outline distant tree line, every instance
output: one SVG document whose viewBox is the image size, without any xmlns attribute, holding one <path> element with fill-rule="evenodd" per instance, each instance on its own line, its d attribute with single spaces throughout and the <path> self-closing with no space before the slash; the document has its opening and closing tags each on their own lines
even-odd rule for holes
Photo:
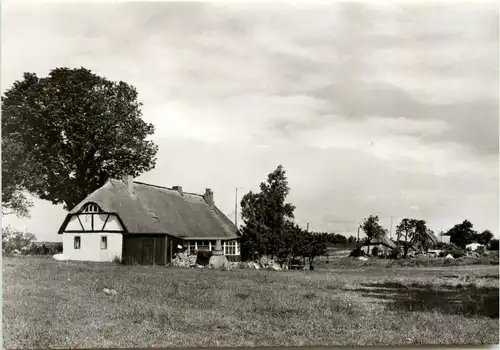
<svg viewBox="0 0 500 350">
<path fill-rule="evenodd" d="M 29 232 L 23 232 L 10 226 L 8 226 L 2 229 L 2 251 L 3 255 L 15 254 L 18 255 L 53 255 L 58 253 L 62 253 L 63 245 L 62 247 L 62 242 L 38 242 L 35 235 Z"/>
<path fill-rule="evenodd" d="M 260 191 L 255 193 L 251 191 L 244 195 L 241 201 L 243 223 L 240 240 L 242 249 L 242 256 L 244 260 L 257 259 L 263 256 L 272 257 L 283 263 L 297 258 L 307 259 L 312 267 L 315 258 L 326 253 L 328 245 L 337 244 L 356 243 L 356 238 L 352 236 L 348 238 L 341 234 L 324 232 L 309 232 L 299 227 L 294 221 L 294 214 L 295 206 L 287 202 L 286 198 L 290 191 L 285 171 L 281 165 L 268 175 L 266 181 L 260 184 Z M 401 256 L 407 257 L 410 250 L 419 250 L 426 251 L 430 248 L 439 244 L 439 240 L 433 231 L 428 228 L 425 220 L 410 218 L 403 218 L 396 228 L 396 242 L 401 252 Z M 475 242 L 490 246 L 490 249 L 498 249 L 498 240 L 493 240 L 493 234 L 487 230 L 480 233 L 473 230 L 470 222 L 466 220 L 463 223 L 456 225 L 445 234 L 451 236 L 450 242 L 463 250 L 467 244 Z M 378 237 L 387 236 L 388 232 L 379 222 L 379 217 L 373 214 L 364 219 L 360 227 L 366 236 L 360 243 L 365 244 Z M 356 251 L 360 252 L 359 244 Z M 367 248 L 369 255 L 370 244 Z"/>
<path fill-rule="evenodd" d="M 433 231 L 428 228 L 425 220 L 410 218 L 403 218 L 396 228 L 396 242 L 399 248 L 402 250 L 401 255 L 406 258 L 410 250 L 417 250 L 426 251 L 433 246 L 440 248 L 447 248 L 446 244 L 441 243 Z M 462 223 L 454 226 L 449 230 L 441 235 L 450 236 L 450 243 L 460 249 L 465 250 L 466 246 L 471 243 L 478 243 L 487 247 L 491 250 L 498 250 L 498 239 L 493 239 L 493 234 L 488 229 L 481 232 L 474 231 L 472 223 L 466 219 Z M 360 227 L 366 236 L 362 243 L 368 243 L 374 238 L 380 237 L 384 235 L 387 235 L 388 231 L 380 225 L 378 216 L 371 215 L 365 219 Z M 366 248 L 369 254 L 370 245 Z"/>
<path fill-rule="evenodd" d="M 450 243 L 456 244 L 459 247 L 465 249 L 466 245 L 473 243 L 478 243 L 483 245 L 488 246 L 492 244 L 494 249 L 495 243 L 498 248 L 498 239 L 493 239 L 493 235 L 490 230 L 485 230 L 480 232 L 473 230 L 473 225 L 469 220 L 464 220 L 463 222 L 454 226 L 442 235 L 450 236 Z"/>
</svg>

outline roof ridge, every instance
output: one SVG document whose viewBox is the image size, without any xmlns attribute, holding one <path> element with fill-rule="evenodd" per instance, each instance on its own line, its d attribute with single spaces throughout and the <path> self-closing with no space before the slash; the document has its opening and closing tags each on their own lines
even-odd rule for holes
<svg viewBox="0 0 500 350">
<path fill-rule="evenodd" d="M 152 184 L 146 183 L 138 181 L 133 181 L 133 183 L 148 186 L 164 189 L 170 190 L 172 191 L 176 191 L 175 189 L 166 187 L 167 186 L 163 186 Z M 191 192 L 183 191 L 184 194 L 196 195 L 197 196 L 203 197 L 203 194 L 195 193 Z"/>
</svg>

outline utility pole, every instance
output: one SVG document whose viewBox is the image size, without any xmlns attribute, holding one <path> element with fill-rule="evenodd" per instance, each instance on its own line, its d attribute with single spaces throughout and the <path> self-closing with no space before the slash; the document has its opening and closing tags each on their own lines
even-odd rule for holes
<svg viewBox="0 0 500 350">
<path fill-rule="evenodd" d="M 360 226 L 358 223 L 357 232 L 357 240 L 358 250 L 359 248 L 359 236 Z"/>
<path fill-rule="evenodd" d="M 393 219 L 391 215 L 390 220 L 390 237 L 389 237 L 392 241 L 392 219 Z"/>
<path fill-rule="evenodd" d="M 237 205 L 238 187 L 236 187 L 235 196 L 235 226 L 238 227 L 237 220 Z"/>
<path fill-rule="evenodd" d="M 238 227 L 238 213 L 237 215 L 238 209 L 238 189 L 245 189 L 245 187 L 236 187 L 235 196 L 235 226 Z"/>
<path fill-rule="evenodd" d="M 309 222 L 307 222 L 307 226 L 306 231 L 309 232 Z"/>
</svg>

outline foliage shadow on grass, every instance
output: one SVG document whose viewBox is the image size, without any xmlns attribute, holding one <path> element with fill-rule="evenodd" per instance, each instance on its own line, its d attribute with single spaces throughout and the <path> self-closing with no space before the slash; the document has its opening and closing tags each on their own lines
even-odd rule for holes
<svg viewBox="0 0 500 350">
<path fill-rule="evenodd" d="M 362 288 L 358 288 L 350 291 L 360 292 L 363 297 L 379 299 L 387 302 L 386 307 L 394 311 L 427 312 L 432 312 L 434 311 L 445 314 L 457 314 L 469 317 L 480 316 L 499 319 L 499 289 L 488 287 L 478 287 L 471 285 L 441 288 L 436 289 L 429 286 L 415 284 L 408 286 L 397 283 L 363 283 Z"/>
</svg>

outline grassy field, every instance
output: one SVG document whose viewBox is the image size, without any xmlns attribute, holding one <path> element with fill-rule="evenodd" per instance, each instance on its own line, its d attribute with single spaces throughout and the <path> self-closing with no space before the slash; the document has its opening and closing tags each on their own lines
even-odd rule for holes
<svg viewBox="0 0 500 350">
<path fill-rule="evenodd" d="M 429 344 L 485 344 L 498 343 L 498 266 L 485 265 L 424 268 L 414 267 L 367 267 L 282 272 L 251 270 L 218 271 L 201 269 L 182 269 L 75 262 L 59 262 L 49 259 L 29 257 L 3 259 L 3 336 L 5 348 L 146 347 L 251 346 L 364 345 Z M 118 301 L 112 301 L 101 292 L 104 287 L 118 290 Z"/>
</svg>

